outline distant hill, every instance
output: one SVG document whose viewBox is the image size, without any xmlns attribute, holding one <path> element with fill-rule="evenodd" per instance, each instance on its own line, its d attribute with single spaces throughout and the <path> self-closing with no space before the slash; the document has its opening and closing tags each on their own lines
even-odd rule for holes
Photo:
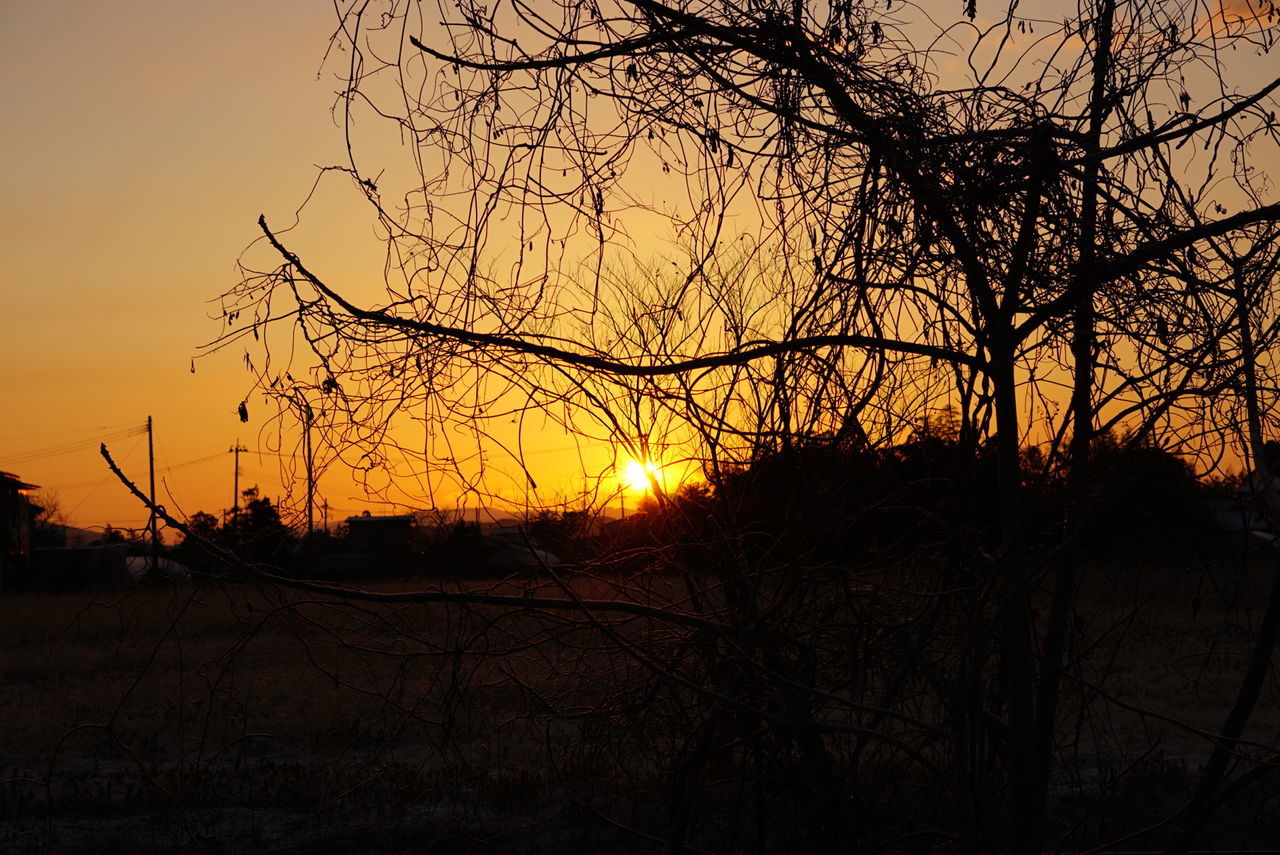
<svg viewBox="0 0 1280 855">
<path fill-rule="evenodd" d="M 483 506 L 478 510 L 474 507 L 459 509 L 450 509 L 440 512 L 446 520 L 473 523 L 478 521 L 482 532 L 487 532 L 494 528 L 506 528 L 519 526 L 523 520 L 509 508 L 491 508 Z M 596 519 L 601 523 L 613 521 L 621 518 L 620 510 L 616 506 L 603 508 L 596 510 Z M 433 524 L 433 514 L 438 512 L 421 512 L 413 514 L 421 526 Z M 634 509 L 628 507 L 628 513 L 635 513 Z"/>
<path fill-rule="evenodd" d="M 64 545 L 68 547 L 77 547 L 86 546 L 102 539 L 103 532 L 99 530 L 85 529 L 63 524 L 52 524 L 52 528 L 61 533 L 64 540 Z"/>
</svg>

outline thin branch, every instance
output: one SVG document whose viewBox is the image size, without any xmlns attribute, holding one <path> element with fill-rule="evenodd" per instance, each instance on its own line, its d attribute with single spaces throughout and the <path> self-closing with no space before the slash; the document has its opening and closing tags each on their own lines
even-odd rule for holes
<svg viewBox="0 0 1280 855">
<path fill-rule="evenodd" d="M 753 341 L 722 353 L 684 359 L 666 364 L 636 364 L 588 353 L 576 352 L 515 337 L 481 332 L 406 318 L 382 311 L 362 309 L 345 299 L 311 272 L 296 255 L 286 248 L 269 229 L 264 216 L 259 216 L 259 226 L 275 249 L 311 284 L 355 319 L 411 332 L 460 342 L 482 348 L 491 347 L 527 354 L 560 363 L 599 370 L 619 376 L 654 377 L 742 364 L 790 353 L 805 352 L 827 347 L 843 347 L 910 354 L 980 368 L 985 364 L 979 357 L 927 344 L 849 333 L 812 336 L 780 341 Z"/>
</svg>

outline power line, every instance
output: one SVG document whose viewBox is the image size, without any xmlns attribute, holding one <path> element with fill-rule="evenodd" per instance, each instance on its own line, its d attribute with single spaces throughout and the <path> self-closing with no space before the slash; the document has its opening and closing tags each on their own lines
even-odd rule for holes
<svg viewBox="0 0 1280 855">
<path fill-rule="evenodd" d="M 147 430 L 145 424 L 120 430 L 90 439 L 76 440 L 26 452 L 10 455 L 0 456 L 0 465 L 11 466 L 74 453 L 94 448 L 103 443 L 121 440 L 145 434 Z"/>
<path fill-rule="evenodd" d="M 0 437 L 0 443 L 5 443 L 29 439 L 74 434 L 83 434 L 90 433 L 94 434 L 113 433 L 136 427 L 136 422 L 118 425 L 73 429 L 58 431 L 42 431 L 38 433 Z"/>
<path fill-rule="evenodd" d="M 107 483 L 116 480 L 114 475 L 108 472 L 104 478 L 85 496 L 72 508 L 65 513 L 70 517 L 91 498 Z M 121 459 L 125 460 L 129 458 L 137 448 L 140 443 L 136 441 L 133 446 L 129 449 Z M 133 435 L 140 436 L 146 433 L 145 425 L 142 430 Z"/>
<path fill-rule="evenodd" d="M 168 474 L 180 470 L 223 457 L 224 451 L 213 454 L 167 466 L 158 467 L 158 471 Z M 75 489 L 83 487 L 98 485 L 102 483 L 102 479 L 96 477 L 94 478 L 68 482 L 60 482 L 53 486 L 60 490 L 65 489 Z"/>
<path fill-rule="evenodd" d="M 213 454 L 175 464 L 160 467 L 162 472 L 170 473 L 216 459 L 221 459 L 226 452 L 218 452 Z"/>
</svg>

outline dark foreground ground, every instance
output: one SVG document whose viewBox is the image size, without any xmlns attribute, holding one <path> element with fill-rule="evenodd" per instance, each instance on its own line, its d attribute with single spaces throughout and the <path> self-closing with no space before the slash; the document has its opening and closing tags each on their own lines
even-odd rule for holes
<svg viewBox="0 0 1280 855">
<path fill-rule="evenodd" d="M 140 590 L 119 594 L 30 595 L 0 600 L 0 851 L 7 852 L 496 852 L 658 852 L 669 821 L 670 759 L 681 744 L 660 734 L 631 734 L 625 714 L 603 722 L 583 713 L 617 701 L 617 685 L 636 661 L 624 653 L 631 628 L 573 627 L 553 616 L 513 617 L 508 610 L 342 604 L 323 597 L 237 585 Z M 1093 641 L 1079 652 L 1098 685 L 1065 711 L 1063 761 L 1051 788 L 1056 850 L 1067 852 L 1115 839 L 1114 850 L 1158 849 L 1168 831 L 1160 822 L 1185 802 L 1233 696 L 1272 572 L 1264 561 L 1252 565 L 1099 569 L 1087 578 L 1078 629 Z M 1280 775 L 1263 774 L 1228 801 L 1196 845 L 1203 849 L 1268 849 L 1280 842 Z M 1239 751 L 1242 763 L 1275 760 L 1280 710 L 1272 677 Z M 951 852 L 939 836 L 892 833 L 893 816 L 875 811 L 852 820 L 886 828 L 876 852 Z M 690 833 L 691 850 L 746 851 L 752 836 L 721 821 Z M 773 829 L 765 851 L 798 851 L 808 845 L 804 829 Z M 605 582 L 578 579 L 572 593 L 585 597 L 618 596 Z M 544 596 L 567 592 L 526 582 L 500 589 Z M 449 652 L 461 642 L 485 655 L 466 659 Z"/>
</svg>

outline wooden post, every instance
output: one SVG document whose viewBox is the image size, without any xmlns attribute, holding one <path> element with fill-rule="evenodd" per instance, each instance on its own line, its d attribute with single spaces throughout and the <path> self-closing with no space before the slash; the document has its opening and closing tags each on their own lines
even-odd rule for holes
<svg viewBox="0 0 1280 855">
<path fill-rule="evenodd" d="M 153 579 L 157 576 L 159 555 L 158 518 L 154 509 L 156 504 L 154 446 L 153 435 L 153 422 L 152 417 L 148 415 L 146 426 L 148 438 L 149 470 L 149 495 L 151 510 L 148 525 L 150 540 L 150 574 Z"/>
</svg>

